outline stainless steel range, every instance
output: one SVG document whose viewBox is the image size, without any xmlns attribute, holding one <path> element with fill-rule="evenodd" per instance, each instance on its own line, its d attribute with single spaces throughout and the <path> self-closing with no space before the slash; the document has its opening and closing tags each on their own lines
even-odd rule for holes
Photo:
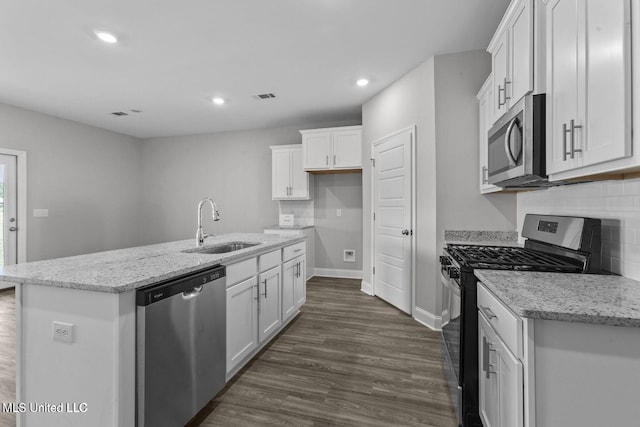
<svg viewBox="0 0 640 427">
<path fill-rule="evenodd" d="M 527 214 L 523 226 L 522 235 L 526 240 L 523 247 L 448 244 L 440 258 L 442 280 L 454 297 L 459 299 L 459 310 L 453 310 L 450 321 L 442 328 L 442 343 L 443 365 L 457 413 L 459 424 L 463 426 L 482 426 L 478 411 L 478 343 L 477 280 L 474 275 L 474 269 L 545 271 L 564 273 L 601 273 L 601 221 L 597 219 L 576 217 L 538 215 Z"/>
</svg>

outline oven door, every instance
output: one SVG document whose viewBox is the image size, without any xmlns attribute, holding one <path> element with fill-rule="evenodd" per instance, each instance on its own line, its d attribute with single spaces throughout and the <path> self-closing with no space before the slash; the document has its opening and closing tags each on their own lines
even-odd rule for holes
<svg viewBox="0 0 640 427">
<path fill-rule="evenodd" d="M 444 289 L 448 289 L 448 307 L 450 318 L 448 322 L 442 327 L 442 363 L 452 399 L 455 408 L 459 423 L 462 423 L 462 379 L 460 369 L 461 316 L 460 303 L 461 305 L 461 288 L 456 280 L 449 278 L 445 270 L 441 270 L 441 281 Z"/>
</svg>

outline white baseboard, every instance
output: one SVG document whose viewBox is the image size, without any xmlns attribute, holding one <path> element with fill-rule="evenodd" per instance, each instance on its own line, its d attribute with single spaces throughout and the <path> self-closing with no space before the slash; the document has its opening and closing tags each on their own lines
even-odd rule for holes
<svg viewBox="0 0 640 427">
<path fill-rule="evenodd" d="M 447 324 L 450 320 L 450 315 L 448 311 L 448 309 L 445 309 L 442 314 L 441 317 L 441 327 Z"/>
<path fill-rule="evenodd" d="M 419 307 L 414 307 L 414 311 L 413 318 L 418 322 L 431 329 L 435 331 L 440 331 L 443 323 L 442 316 L 436 316 L 423 309 Z"/>
<path fill-rule="evenodd" d="M 371 283 L 369 283 L 364 280 L 362 280 L 361 287 L 361 291 L 366 294 L 372 296 L 374 295 L 373 291 L 373 287 Z"/>
<path fill-rule="evenodd" d="M 325 268 L 319 268 L 315 267 L 314 272 L 315 276 L 330 277 L 341 278 L 345 278 L 362 279 L 362 271 L 360 270 L 331 269 Z"/>
</svg>

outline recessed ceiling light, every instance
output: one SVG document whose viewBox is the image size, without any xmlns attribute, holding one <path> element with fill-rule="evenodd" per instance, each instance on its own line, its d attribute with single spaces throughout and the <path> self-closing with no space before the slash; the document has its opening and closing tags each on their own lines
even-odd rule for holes
<svg viewBox="0 0 640 427">
<path fill-rule="evenodd" d="M 369 84 L 369 80 L 365 78 L 361 78 L 357 80 L 356 84 L 361 87 L 367 86 Z"/>
<path fill-rule="evenodd" d="M 212 99 L 213 103 L 217 105 L 221 105 L 225 103 L 225 101 L 224 99 L 219 97 L 216 97 Z"/>
<path fill-rule="evenodd" d="M 106 43 L 112 44 L 117 43 L 118 39 L 115 35 L 109 32 L 101 30 L 95 30 L 95 35 L 101 40 Z"/>
</svg>

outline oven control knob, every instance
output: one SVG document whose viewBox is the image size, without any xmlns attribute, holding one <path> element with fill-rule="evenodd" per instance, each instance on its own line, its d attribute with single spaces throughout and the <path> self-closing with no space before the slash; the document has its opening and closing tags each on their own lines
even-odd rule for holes
<svg viewBox="0 0 640 427">
<path fill-rule="evenodd" d="M 441 265 L 449 265 L 451 264 L 451 260 L 446 256 L 440 256 L 439 259 Z"/>
<path fill-rule="evenodd" d="M 458 269 L 454 267 L 449 267 L 448 269 L 448 273 L 449 277 L 453 279 L 457 279 L 460 278 L 460 273 Z"/>
</svg>

